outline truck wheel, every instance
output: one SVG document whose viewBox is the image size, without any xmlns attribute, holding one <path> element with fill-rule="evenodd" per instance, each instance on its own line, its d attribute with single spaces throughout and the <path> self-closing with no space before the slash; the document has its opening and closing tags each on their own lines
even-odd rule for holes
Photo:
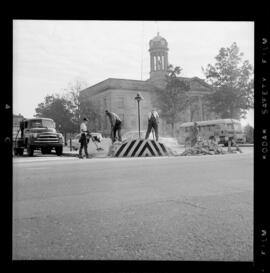
<svg viewBox="0 0 270 273">
<path fill-rule="evenodd" d="M 32 145 L 28 145 L 27 148 L 27 152 L 28 156 L 33 156 L 34 152 L 34 149 L 30 146 Z"/>
<path fill-rule="evenodd" d="M 55 149 L 57 156 L 61 156 L 63 151 L 63 147 L 56 147 Z"/>
<path fill-rule="evenodd" d="M 18 148 L 18 155 L 23 156 L 24 150 L 23 148 Z"/>
<path fill-rule="evenodd" d="M 19 155 L 18 148 L 14 148 L 14 154 L 15 156 Z"/>
</svg>

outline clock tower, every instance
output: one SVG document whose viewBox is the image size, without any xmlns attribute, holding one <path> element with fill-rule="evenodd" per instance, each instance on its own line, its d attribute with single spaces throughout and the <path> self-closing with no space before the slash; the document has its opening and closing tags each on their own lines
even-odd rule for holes
<svg viewBox="0 0 270 273">
<path fill-rule="evenodd" d="M 158 32 L 156 37 L 155 37 L 149 42 L 150 62 L 150 79 L 148 80 L 156 82 L 163 81 L 167 73 L 168 63 L 168 44 L 166 40 L 158 34 L 160 33 Z"/>
</svg>

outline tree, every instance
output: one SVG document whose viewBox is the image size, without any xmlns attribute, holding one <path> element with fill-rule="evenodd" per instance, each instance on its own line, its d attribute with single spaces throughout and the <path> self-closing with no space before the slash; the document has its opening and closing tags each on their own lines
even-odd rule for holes
<svg viewBox="0 0 270 273">
<path fill-rule="evenodd" d="M 101 130 L 101 117 L 100 112 L 98 108 L 94 103 L 89 100 L 85 99 L 81 99 L 80 106 L 80 115 L 83 117 L 87 117 L 88 119 L 88 123 L 87 123 L 89 132 L 90 131 L 96 131 L 94 132 Z"/>
<path fill-rule="evenodd" d="M 164 90 L 159 90 L 157 94 L 157 106 L 161 111 L 160 115 L 167 123 L 171 125 L 172 129 L 172 135 L 174 135 L 174 129 L 175 123 L 181 120 L 181 114 L 186 108 L 190 100 L 190 98 L 187 91 L 189 91 L 190 87 L 188 83 L 177 76 L 181 73 L 181 68 L 177 66 L 174 69 L 171 64 L 168 68 L 168 75 L 166 75 L 166 85 Z"/>
<path fill-rule="evenodd" d="M 241 53 L 236 43 L 234 43 L 228 48 L 221 48 L 218 55 L 215 58 L 217 62 L 213 65 L 208 64 L 207 68 L 203 70 L 207 80 L 213 87 L 214 91 L 213 93 L 207 96 L 208 104 L 209 109 L 224 118 L 234 118 L 238 119 L 241 117 L 245 117 L 247 110 L 254 107 L 253 78 L 253 69 L 247 60 L 242 61 L 243 53 Z"/>
<path fill-rule="evenodd" d="M 68 109 L 69 101 L 57 94 L 53 94 L 51 95 L 47 95 L 42 103 L 38 104 L 37 108 L 35 110 L 36 112 L 35 117 L 44 117 L 51 118 L 55 121 L 56 125 L 57 128 L 61 128 L 61 129 L 64 133 L 69 132 L 74 132 L 75 128 L 73 123 L 72 122 L 72 116 L 73 116 L 72 112 Z"/>
<path fill-rule="evenodd" d="M 67 88 L 64 90 L 68 93 L 66 93 L 65 97 L 68 102 L 67 106 L 69 110 L 72 114 L 72 122 L 74 123 L 75 129 L 76 127 L 79 132 L 80 125 L 82 118 L 83 114 L 81 110 L 80 93 L 80 91 L 87 87 L 87 85 L 88 85 L 86 81 L 79 79 L 74 80 L 74 81 L 69 83 Z"/>
<path fill-rule="evenodd" d="M 81 79 L 77 79 L 72 82 L 70 82 L 66 90 L 67 92 L 65 97 L 68 101 L 68 107 L 72 114 L 72 121 L 79 132 L 80 126 L 83 116 L 88 118 L 87 126 L 89 131 L 96 131 L 101 129 L 100 122 L 101 118 L 98 107 L 91 101 L 86 97 L 80 94 L 80 91 L 87 87 L 87 82 Z"/>
</svg>

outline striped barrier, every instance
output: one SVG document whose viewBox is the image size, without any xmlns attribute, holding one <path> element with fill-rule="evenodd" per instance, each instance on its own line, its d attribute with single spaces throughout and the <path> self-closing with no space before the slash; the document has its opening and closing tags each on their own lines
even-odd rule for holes
<svg viewBox="0 0 270 273">
<path fill-rule="evenodd" d="M 114 157 L 137 157 L 156 156 L 168 156 L 169 152 L 165 146 L 165 145 L 161 143 L 154 140 L 146 139 L 148 140 L 138 139 L 136 140 L 131 140 L 123 143 L 119 146 L 116 149 L 114 153 Z"/>
</svg>

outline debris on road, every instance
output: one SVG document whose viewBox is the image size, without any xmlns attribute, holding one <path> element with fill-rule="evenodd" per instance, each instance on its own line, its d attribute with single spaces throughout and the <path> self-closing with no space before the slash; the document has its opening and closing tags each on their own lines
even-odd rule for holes
<svg viewBox="0 0 270 273">
<path fill-rule="evenodd" d="M 226 152 L 213 140 L 198 140 L 193 147 L 190 147 L 186 149 L 185 150 L 181 155 L 181 156 L 194 155 L 208 155 L 221 154 L 225 154 Z"/>
</svg>

